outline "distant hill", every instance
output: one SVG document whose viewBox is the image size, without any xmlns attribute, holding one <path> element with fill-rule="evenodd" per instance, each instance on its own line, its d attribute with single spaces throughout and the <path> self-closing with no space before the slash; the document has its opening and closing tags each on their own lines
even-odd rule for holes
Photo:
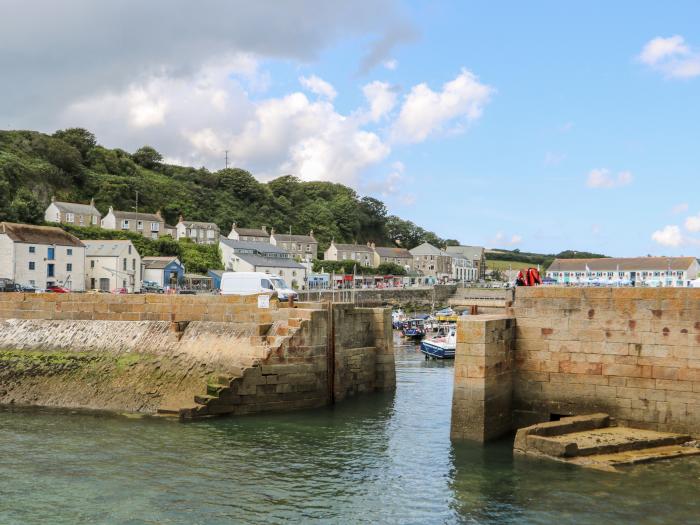
<svg viewBox="0 0 700 525">
<path fill-rule="evenodd" d="M 426 241 L 440 246 L 449 242 L 407 220 L 388 214 L 385 205 L 375 198 L 361 196 L 348 186 L 327 182 L 304 182 L 289 174 L 266 183 L 259 182 L 251 173 L 237 167 L 212 172 L 206 169 L 166 164 L 158 152 L 147 146 L 131 154 L 119 149 L 108 149 L 98 145 L 94 134 L 80 128 L 72 128 L 49 135 L 32 131 L 0 131 L 0 220 L 40 223 L 52 195 L 63 201 L 87 202 L 94 197 L 98 209 L 105 214 L 111 204 L 119 210 L 132 210 L 138 190 L 139 210 L 152 213 L 160 209 L 168 223 L 174 224 L 182 213 L 188 220 L 213 221 L 227 234 L 233 222 L 245 227 L 271 227 L 280 232 L 307 233 L 312 229 L 323 251 L 332 239 L 345 243 L 373 241 L 379 245 L 400 245 L 410 249 Z"/>
<path fill-rule="evenodd" d="M 554 259 L 559 258 L 567 259 L 582 258 L 603 258 L 608 256 L 605 255 L 582 251 L 566 250 L 556 254 L 542 254 L 530 252 L 522 252 L 517 249 L 513 250 L 497 249 L 486 249 L 487 266 L 500 269 L 508 269 L 508 261 L 513 263 L 512 268 L 516 269 L 529 266 L 535 266 L 539 265 L 542 270 L 547 269 Z M 488 264 L 489 260 L 495 262 L 494 264 Z"/>
</svg>

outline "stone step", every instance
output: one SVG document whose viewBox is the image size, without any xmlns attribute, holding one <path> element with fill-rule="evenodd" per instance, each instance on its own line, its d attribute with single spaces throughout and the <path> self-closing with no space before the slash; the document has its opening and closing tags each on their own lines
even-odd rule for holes
<svg viewBox="0 0 700 525">
<path fill-rule="evenodd" d="M 568 462 L 581 466 L 609 471 L 614 470 L 618 467 L 631 465 L 666 459 L 671 459 L 689 456 L 700 455 L 700 448 L 680 445 L 668 445 L 637 450 L 631 450 L 607 454 L 601 454 L 571 458 Z"/>
<path fill-rule="evenodd" d="M 158 408 L 156 413 L 159 415 L 179 415 L 180 406 L 162 406 Z"/>
<path fill-rule="evenodd" d="M 218 399 L 218 396 L 215 396 L 207 394 L 205 395 L 195 395 L 194 398 L 195 403 L 199 405 L 207 405 L 210 401 Z"/>
</svg>

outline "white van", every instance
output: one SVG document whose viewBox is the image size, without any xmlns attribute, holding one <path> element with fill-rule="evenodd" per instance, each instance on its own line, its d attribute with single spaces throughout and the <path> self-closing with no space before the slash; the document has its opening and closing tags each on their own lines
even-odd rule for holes
<svg viewBox="0 0 700 525">
<path fill-rule="evenodd" d="M 262 293 L 271 293 L 276 292 L 280 301 L 287 301 L 290 297 L 296 298 L 298 294 L 291 289 L 281 277 L 267 274 L 262 272 L 224 272 L 222 275 L 220 289 L 222 295 L 250 295 Z"/>
</svg>

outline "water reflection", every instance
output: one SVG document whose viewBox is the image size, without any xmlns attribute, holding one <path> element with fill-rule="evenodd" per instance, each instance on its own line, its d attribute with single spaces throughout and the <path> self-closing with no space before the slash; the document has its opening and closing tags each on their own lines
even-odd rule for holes
<svg viewBox="0 0 700 525">
<path fill-rule="evenodd" d="M 452 362 L 425 361 L 415 345 L 396 345 L 397 393 L 362 395 L 327 409 L 181 424 L 149 419 L 136 420 L 91 413 L 66 413 L 44 410 L 24 411 L 0 410 L 0 524 L 150 523 L 273 523 L 318 521 L 326 523 L 698 523 L 697 485 L 700 478 L 700 460 L 694 459 L 635 467 L 624 475 L 586 471 L 555 463 L 512 456 L 510 438 L 488 446 L 449 442 L 449 424 L 453 377 Z"/>
</svg>

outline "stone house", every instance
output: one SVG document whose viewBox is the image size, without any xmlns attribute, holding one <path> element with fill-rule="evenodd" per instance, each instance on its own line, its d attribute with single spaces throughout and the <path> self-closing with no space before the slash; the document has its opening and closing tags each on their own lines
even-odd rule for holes
<svg viewBox="0 0 700 525">
<path fill-rule="evenodd" d="M 443 281 L 452 278 L 452 257 L 446 252 L 426 242 L 410 250 L 410 252 L 413 257 L 414 270 L 421 275 L 433 277 L 439 281 Z"/>
<path fill-rule="evenodd" d="M 333 241 L 324 254 L 324 260 L 335 261 L 347 260 L 354 261 L 363 266 L 370 267 L 374 267 L 374 251 L 370 244 L 365 245 L 351 244 L 340 244 Z"/>
<path fill-rule="evenodd" d="M 479 280 L 479 270 L 473 266 L 474 260 L 470 259 L 465 255 L 461 253 L 451 253 L 452 261 L 452 279 L 459 282 L 471 282 Z"/>
<path fill-rule="evenodd" d="M 102 291 L 109 291 L 119 288 L 124 288 L 130 293 L 140 292 L 142 277 L 142 264 L 140 255 L 130 240 L 88 240 L 84 241 L 86 248 L 86 289 L 98 289 Z"/>
<path fill-rule="evenodd" d="M 453 256 L 459 255 L 465 258 L 471 262 L 471 267 L 476 270 L 477 276 L 474 280 L 485 279 L 487 267 L 486 262 L 486 251 L 484 247 L 478 246 L 473 246 L 461 245 L 459 246 L 447 246 L 445 251 L 449 254 Z M 460 265 L 464 262 L 460 261 Z"/>
<path fill-rule="evenodd" d="M 167 234 L 164 220 L 159 210 L 155 214 L 140 212 L 131 212 L 114 210 L 111 205 L 108 212 L 101 221 L 102 228 L 113 230 L 131 231 L 142 235 L 147 238 L 156 239 Z"/>
<path fill-rule="evenodd" d="M 264 225 L 261 229 L 247 228 L 241 228 L 235 223 L 233 223 L 232 228 L 228 236 L 229 239 L 238 241 L 259 242 L 270 243 L 270 235 Z"/>
<path fill-rule="evenodd" d="M 411 272 L 413 268 L 413 257 L 409 251 L 403 248 L 395 247 L 376 247 L 373 242 L 371 246 L 373 250 L 373 266 L 376 267 L 383 263 L 391 263 L 396 264 L 404 268 L 409 272 Z"/>
<path fill-rule="evenodd" d="M 54 285 L 62 286 L 73 291 L 84 291 L 85 279 L 85 245 L 76 237 L 57 227 L 40 226 L 2 222 L 0 226 L 0 278 L 10 279 L 19 284 L 45 288 Z"/>
<path fill-rule="evenodd" d="M 267 243 L 244 241 L 236 241 L 221 236 L 219 246 L 225 271 L 246 272 L 261 272 L 282 277 L 286 283 L 294 288 L 300 288 L 306 284 L 307 268 L 293 259 L 290 253 L 280 247 Z"/>
<path fill-rule="evenodd" d="M 101 214 L 95 207 L 94 199 L 91 199 L 90 204 L 73 203 L 57 201 L 52 197 L 51 202 L 45 211 L 44 220 L 47 222 L 51 222 L 81 226 L 91 226 L 100 227 Z"/>
<path fill-rule="evenodd" d="M 297 260 L 309 262 L 318 257 L 318 242 L 315 238 L 312 230 L 306 235 L 283 234 L 277 233 L 272 229 L 270 235 L 270 243 L 287 251 Z"/>
<path fill-rule="evenodd" d="M 209 222 L 185 221 L 181 214 L 179 221 L 175 227 L 176 231 L 175 239 L 180 240 L 185 238 L 189 239 L 198 244 L 218 244 L 220 233 L 219 227 L 215 223 Z"/>
</svg>

